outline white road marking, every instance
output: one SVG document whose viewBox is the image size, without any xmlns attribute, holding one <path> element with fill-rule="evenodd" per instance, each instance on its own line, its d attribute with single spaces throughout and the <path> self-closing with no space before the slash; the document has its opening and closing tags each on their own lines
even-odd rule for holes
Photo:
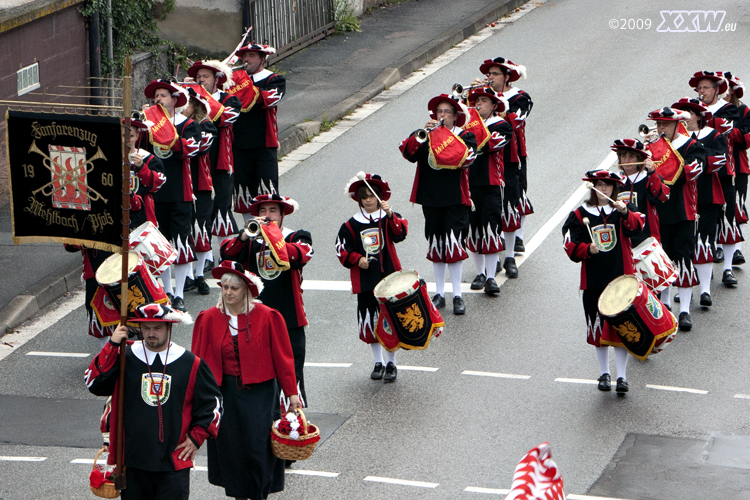
<svg viewBox="0 0 750 500">
<path fill-rule="evenodd" d="M 655 385 L 647 384 L 646 387 L 649 388 L 659 390 L 679 392 L 685 392 L 695 394 L 699 394 L 704 395 L 709 392 L 706 390 L 702 390 L 689 388 L 685 388 L 669 386 Z"/>
<path fill-rule="evenodd" d="M 86 458 L 87 459 L 75 459 L 70 462 L 72 464 L 84 464 L 93 465 L 94 463 L 94 459 L 90 459 Z"/>
<path fill-rule="evenodd" d="M 750 399 L 750 395 L 748 394 L 736 394 L 735 393 L 734 398 L 743 399 Z"/>
<path fill-rule="evenodd" d="M 385 483 L 419 487 L 430 488 L 436 488 L 440 483 L 435 483 L 416 481 L 398 479 L 381 477 L 371 476 L 364 477 L 364 481 L 378 482 Z"/>
<path fill-rule="evenodd" d="M 300 475 L 309 476 L 328 477 L 333 478 L 337 477 L 341 474 L 339 473 L 320 471 L 306 470 L 296 469 L 285 469 L 285 473 L 288 474 Z"/>
<path fill-rule="evenodd" d="M 305 362 L 304 365 L 306 367 L 314 367 L 337 368 L 345 368 L 350 367 L 353 363 L 321 363 L 309 362 Z"/>
<path fill-rule="evenodd" d="M 193 467 L 193 470 L 197 471 L 201 471 L 203 472 L 208 471 L 208 470 L 207 466 L 197 466 L 197 465 Z"/>
<path fill-rule="evenodd" d="M 62 357 L 72 357 L 81 358 L 90 356 L 92 354 L 86 353 L 59 352 L 32 351 L 25 354 L 28 356 L 39 356 Z"/>
<path fill-rule="evenodd" d="M 521 379 L 526 380 L 530 378 L 530 375 L 525 375 L 511 374 L 490 372 L 478 371 L 465 370 L 460 374 L 465 375 L 479 376 L 490 377 L 502 378 L 515 379 Z"/>
<path fill-rule="evenodd" d="M 0 456 L 0 461 L 8 461 L 31 462 L 38 462 L 45 461 L 48 457 L 41 457 L 19 456 Z"/>
<path fill-rule="evenodd" d="M 586 384 L 598 384 L 597 380 L 582 379 L 572 378 L 555 378 L 554 381 L 559 382 L 569 383 Z"/>
<path fill-rule="evenodd" d="M 504 489 L 499 489 L 476 487 L 469 486 L 462 491 L 466 492 L 481 493 L 499 495 L 507 495 L 512 490 Z M 566 498 L 570 500 L 627 500 L 627 499 L 608 497 L 568 494 L 566 492 Z"/>
<path fill-rule="evenodd" d="M 399 365 L 396 367 L 400 370 L 411 371 L 434 372 L 438 371 L 439 369 L 440 368 L 432 367 L 411 366 L 405 365 Z"/>
</svg>

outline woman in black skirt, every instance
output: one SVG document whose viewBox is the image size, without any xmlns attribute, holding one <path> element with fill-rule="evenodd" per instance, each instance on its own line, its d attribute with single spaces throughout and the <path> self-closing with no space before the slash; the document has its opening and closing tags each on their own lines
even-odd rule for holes
<svg viewBox="0 0 750 500">
<path fill-rule="evenodd" d="M 273 421 L 280 416 L 278 386 L 289 396 L 289 410 L 301 407 L 297 392 L 293 355 L 283 316 L 275 310 L 252 300 L 259 295 L 263 287 L 261 280 L 236 262 L 225 261 L 211 271 L 214 277 L 221 280 L 222 293 L 217 305 L 200 313 L 196 321 L 193 334 L 192 351 L 207 362 L 220 386 L 224 400 L 224 411 L 217 438 L 208 443 L 208 475 L 210 483 L 224 487 L 227 496 L 243 499 L 264 499 L 271 493 L 282 491 L 284 487 L 284 460 L 278 459 L 272 454 L 270 434 Z"/>
</svg>

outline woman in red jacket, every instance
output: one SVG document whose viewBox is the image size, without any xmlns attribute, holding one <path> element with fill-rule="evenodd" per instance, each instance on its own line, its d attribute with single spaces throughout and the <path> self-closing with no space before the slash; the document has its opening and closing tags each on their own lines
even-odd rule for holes
<svg viewBox="0 0 750 500">
<path fill-rule="evenodd" d="M 227 497 L 265 499 L 269 493 L 282 491 L 284 486 L 284 461 L 274 457 L 271 450 L 270 431 L 274 418 L 278 418 L 278 385 L 290 399 L 290 411 L 301 407 L 297 392 L 293 355 L 284 320 L 279 312 L 253 300 L 259 295 L 263 287 L 261 280 L 236 262 L 226 261 L 212 270 L 212 275 L 221 281 L 222 293 L 217 305 L 198 314 L 193 333 L 192 351 L 207 363 L 220 386 L 224 401 L 224 414 L 217 439 L 211 441 L 208 451 L 208 477 L 210 483 L 224 487 Z"/>
</svg>

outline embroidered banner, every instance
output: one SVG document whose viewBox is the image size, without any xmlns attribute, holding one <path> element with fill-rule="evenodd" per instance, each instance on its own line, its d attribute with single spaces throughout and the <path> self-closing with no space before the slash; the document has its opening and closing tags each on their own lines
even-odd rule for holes
<svg viewBox="0 0 750 500">
<path fill-rule="evenodd" d="M 12 218 L 13 241 L 17 244 L 57 241 L 118 252 L 121 245 L 122 157 L 122 135 L 120 119 L 116 117 L 12 111 L 6 111 L 6 137 Z"/>
</svg>

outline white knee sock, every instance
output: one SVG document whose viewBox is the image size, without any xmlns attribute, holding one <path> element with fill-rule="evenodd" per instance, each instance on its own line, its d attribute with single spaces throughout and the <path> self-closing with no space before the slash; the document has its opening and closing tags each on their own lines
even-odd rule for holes
<svg viewBox="0 0 750 500">
<path fill-rule="evenodd" d="M 505 258 L 514 258 L 515 254 L 514 250 L 516 231 L 511 232 L 503 232 L 505 240 Z"/>
<path fill-rule="evenodd" d="M 487 277 L 494 277 L 495 273 L 496 273 L 496 269 L 500 254 L 498 253 L 489 254 L 485 255 L 485 273 Z"/>
<path fill-rule="evenodd" d="M 617 377 L 626 380 L 626 371 L 628 359 L 628 351 L 623 347 L 614 347 L 616 362 Z"/>
<path fill-rule="evenodd" d="M 194 262 L 190 262 L 192 263 L 188 263 L 188 272 L 187 276 L 191 278 L 189 279 L 194 279 Z"/>
<path fill-rule="evenodd" d="M 463 261 L 458 261 L 447 265 L 450 272 L 451 281 L 453 289 L 453 297 L 461 297 L 461 289 L 462 267 Z"/>
<path fill-rule="evenodd" d="M 671 307 L 671 287 L 667 285 L 667 288 L 662 291 L 660 295 L 660 301 L 666 306 Z"/>
<path fill-rule="evenodd" d="M 735 250 L 737 245 L 735 244 L 723 244 L 724 249 L 725 259 L 723 263 L 724 267 L 723 268 L 724 271 L 732 269 L 732 262 Z"/>
<path fill-rule="evenodd" d="M 433 270 L 435 278 L 436 286 L 436 293 L 444 297 L 445 297 L 444 287 L 445 283 L 445 277 L 447 266 L 447 264 L 442 262 L 433 262 Z"/>
<path fill-rule="evenodd" d="M 175 283 L 175 290 L 174 297 L 184 297 L 184 288 L 185 280 L 187 276 L 189 269 L 190 264 L 181 264 L 177 265 L 174 265 Z"/>
<path fill-rule="evenodd" d="M 379 363 L 383 364 L 383 350 L 382 346 L 378 343 L 369 344 L 371 345 L 371 347 L 373 356 L 375 363 Z"/>
<path fill-rule="evenodd" d="M 388 363 L 392 363 L 396 366 L 396 355 L 397 351 L 392 352 L 386 351 L 386 364 Z"/>
<path fill-rule="evenodd" d="M 206 261 L 211 252 L 196 252 L 195 273 L 195 277 L 201 277 L 205 274 L 203 270 Z"/>
<path fill-rule="evenodd" d="M 602 346 L 596 348 L 597 356 L 599 362 L 601 374 L 609 374 L 609 346 Z"/>
<path fill-rule="evenodd" d="M 492 276 L 485 273 L 485 254 L 475 253 L 471 253 L 475 266 L 477 275 L 481 274 L 485 274 L 485 276 Z M 493 272 L 494 275 L 494 269 Z"/>
<path fill-rule="evenodd" d="M 163 288 L 166 293 L 173 294 L 173 290 L 171 276 L 171 265 L 164 270 L 160 276 L 163 284 Z"/>
<path fill-rule="evenodd" d="M 679 286 L 677 289 L 680 296 L 680 313 L 685 312 L 689 313 L 691 298 L 692 300 L 692 294 L 693 290 L 692 287 L 687 287 L 683 288 Z"/>
<path fill-rule="evenodd" d="M 711 276 L 713 269 L 713 263 L 707 263 L 705 264 L 694 264 L 695 269 L 700 282 L 699 286 L 699 290 L 700 294 L 706 293 L 710 294 L 710 290 Z M 682 295 L 681 298 L 682 301 Z"/>
<path fill-rule="evenodd" d="M 523 236 L 524 226 L 526 215 L 521 215 L 520 218 L 520 227 L 516 232 L 515 236 L 523 240 Z"/>
</svg>

